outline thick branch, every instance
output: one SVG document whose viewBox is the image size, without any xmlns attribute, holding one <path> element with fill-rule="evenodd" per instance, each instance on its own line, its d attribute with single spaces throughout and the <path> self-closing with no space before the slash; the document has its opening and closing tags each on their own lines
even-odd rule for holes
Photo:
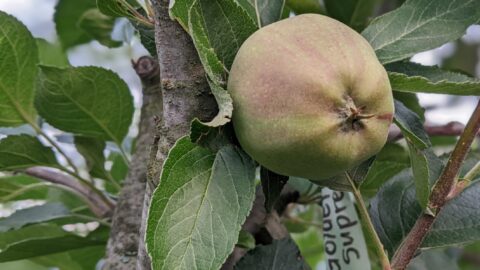
<svg viewBox="0 0 480 270">
<path fill-rule="evenodd" d="M 455 188 L 457 181 L 457 177 L 462 164 L 474 139 L 480 128 L 480 100 L 467 125 L 463 133 L 460 137 L 442 173 L 432 191 L 429 202 L 429 206 L 436 216 L 428 214 L 422 214 L 416 222 L 414 226 L 405 239 L 393 257 L 392 264 L 392 269 L 405 269 L 408 264 L 414 256 L 433 224 L 440 211 L 445 204 L 452 197 L 448 197 L 449 193 Z"/>
<path fill-rule="evenodd" d="M 108 242 L 106 263 L 104 269 L 126 270 L 135 269 L 137 262 L 137 257 L 141 219 L 146 182 L 147 166 L 149 148 L 152 142 L 156 127 L 154 118 L 162 113 L 162 98 L 159 83 L 159 69 L 157 61 L 150 57 L 141 57 L 137 62 L 133 62 L 133 66 L 136 72 L 142 81 L 143 87 L 143 101 L 139 126 L 139 133 L 137 137 L 135 153 L 133 155 L 131 164 L 118 199 L 117 205 L 113 216 L 111 234 Z"/>
<path fill-rule="evenodd" d="M 98 190 L 85 185 L 78 181 L 74 178 L 66 174 L 61 173 L 50 169 L 45 167 L 32 167 L 23 171 L 28 175 L 33 176 L 48 182 L 60 185 L 68 188 L 74 193 L 80 197 L 86 202 L 93 213 L 98 217 L 102 218 L 110 216 L 112 213 L 114 206 L 113 202 L 109 201 L 107 197 L 99 195 Z"/>
<path fill-rule="evenodd" d="M 158 142 L 158 151 L 155 160 L 151 160 L 152 168 L 153 183 L 146 186 L 144 205 L 142 219 L 141 235 L 139 249 L 137 269 L 150 269 L 151 264 L 143 242 L 151 196 L 154 188 L 157 184 L 163 163 L 170 149 L 179 137 L 189 134 L 190 123 L 196 117 L 202 120 L 209 120 L 216 114 L 217 107 L 206 81 L 204 70 L 190 37 L 178 23 L 170 19 L 168 12 L 169 0 L 152 0 L 152 4 L 155 14 L 155 36 L 159 61 L 163 102 L 163 116 L 161 126 L 157 134 Z"/>
</svg>

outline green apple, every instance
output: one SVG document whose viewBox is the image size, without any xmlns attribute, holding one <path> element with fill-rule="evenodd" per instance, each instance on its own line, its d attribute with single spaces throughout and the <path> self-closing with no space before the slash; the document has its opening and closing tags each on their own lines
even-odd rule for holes
<svg viewBox="0 0 480 270">
<path fill-rule="evenodd" d="M 387 74 L 368 42 L 359 34 L 342 23 L 323 15 L 305 14 L 286 19 L 269 25 L 257 31 L 244 42 L 236 56 L 229 75 L 228 90 L 232 97 L 234 106 L 233 123 L 236 135 L 243 149 L 260 164 L 278 174 L 301 177 L 313 180 L 323 180 L 355 167 L 381 150 L 386 141 L 394 110 L 391 88 Z"/>
</svg>

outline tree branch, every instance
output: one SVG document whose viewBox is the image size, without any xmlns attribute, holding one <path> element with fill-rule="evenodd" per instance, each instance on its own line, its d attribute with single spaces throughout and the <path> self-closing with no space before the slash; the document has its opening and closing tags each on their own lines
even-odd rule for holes
<svg viewBox="0 0 480 270">
<path fill-rule="evenodd" d="M 31 167 L 23 171 L 28 175 L 33 176 L 45 181 L 56 184 L 66 187 L 85 201 L 93 213 L 98 217 L 102 218 L 110 216 L 112 213 L 114 206 L 113 202 L 111 201 L 105 196 L 100 195 L 99 190 L 97 190 L 93 187 L 87 186 L 69 175 L 58 172 L 45 167 Z"/>
<path fill-rule="evenodd" d="M 139 133 L 137 137 L 135 153 L 134 152 L 128 174 L 123 184 L 117 203 L 113 217 L 111 230 L 107 248 L 107 255 L 106 262 L 104 269 L 126 270 L 135 269 L 137 262 L 137 256 L 144 196 L 147 176 L 147 164 L 149 156 L 149 148 L 152 142 L 156 128 L 155 119 L 162 111 L 162 97 L 159 84 L 160 78 L 158 62 L 152 57 L 145 56 L 140 58 L 136 62 L 132 62 L 133 67 L 138 75 L 141 79 L 143 86 L 143 101 L 139 125 Z"/>
<path fill-rule="evenodd" d="M 427 214 L 422 214 L 413 227 L 394 255 L 392 261 L 392 268 L 396 270 L 399 269 L 405 269 L 408 264 L 414 256 L 433 224 L 435 220 L 442 208 L 451 196 L 449 197 L 450 192 L 455 188 L 459 171 L 473 141 L 480 128 L 480 100 L 476 108 L 467 124 L 463 133 L 460 137 L 441 175 L 433 188 L 429 201 L 429 207 L 435 215 Z"/>
<path fill-rule="evenodd" d="M 137 269 L 142 270 L 151 269 L 151 263 L 145 247 L 144 240 L 148 210 L 153 189 L 158 184 L 160 172 L 169 150 L 179 138 L 188 134 L 191 121 L 196 117 L 204 121 L 213 118 L 218 109 L 205 77 L 205 72 L 190 37 L 178 23 L 170 18 L 168 10 L 169 0 L 152 0 L 152 4 L 155 14 L 155 37 L 159 62 L 163 103 L 163 113 L 161 125 L 158 131 L 158 150 L 157 155 L 152 157 L 149 163 L 153 165 L 149 169 L 153 178 L 152 184 L 146 186 L 145 196 L 142 217 L 142 223 L 140 233 L 143 237 L 140 238 Z"/>
</svg>

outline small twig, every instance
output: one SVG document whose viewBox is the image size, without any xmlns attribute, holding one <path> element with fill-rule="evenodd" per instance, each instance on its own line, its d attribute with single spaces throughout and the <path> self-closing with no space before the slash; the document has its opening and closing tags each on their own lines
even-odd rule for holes
<svg viewBox="0 0 480 270">
<path fill-rule="evenodd" d="M 429 208 L 434 215 L 426 213 L 421 215 L 394 255 L 392 261 L 392 268 L 401 270 L 405 269 L 414 256 L 433 224 L 435 220 L 445 203 L 450 199 L 449 195 L 455 187 L 457 183 L 457 177 L 462 164 L 474 139 L 480 128 L 480 100 L 476 108 L 466 126 L 463 133 L 460 137 L 442 173 L 437 182 L 433 188 L 429 201 Z"/>
<path fill-rule="evenodd" d="M 430 198 L 430 208 L 434 209 L 442 207 L 446 202 L 445 198 L 453 188 L 455 186 L 458 174 L 462 164 L 465 159 L 467 154 L 474 139 L 480 128 L 480 100 L 475 110 L 465 128 L 463 133 L 459 139 L 448 161 L 446 166 L 434 187 L 433 188 Z"/>
<path fill-rule="evenodd" d="M 373 241 L 375 250 L 382 266 L 382 270 L 389 270 L 391 269 L 389 260 L 387 255 L 384 250 L 383 245 L 376 232 L 372 222 L 368 213 L 368 210 L 365 204 L 361 193 L 358 189 L 353 180 L 348 173 L 345 173 L 346 177 L 348 180 L 352 188 L 352 192 L 355 198 L 356 202 L 357 209 L 360 216 L 360 220 L 362 223 L 368 237 Z"/>
<path fill-rule="evenodd" d="M 69 165 L 70 166 L 71 166 L 74 171 L 76 175 L 79 175 L 79 171 L 77 167 L 75 166 L 73 162 L 70 158 L 57 143 L 48 136 L 36 123 L 32 121 L 33 122 L 28 122 L 37 133 L 38 134 L 47 140 L 50 144 L 52 146 L 63 156 Z"/>
<path fill-rule="evenodd" d="M 146 26 L 153 27 L 154 27 L 154 23 L 147 18 L 146 18 L 141 14 L 132 6 L 126 1 L 124 0 L 122 0 L 123 5 L 129 10 L 137 21 L 146 25 Z M 148 1 L 149 0 L 145 1 L 148 2 Z"/>
<path fill-rule="evenodd" d="M 149 19 L 154 17 L 154 12 L 152 6 L 150 2 L 150 0 L 145 0 L 146 12 Z"/>
<path fill-rule="evenodd" d="M 8 201 L 13 199 L 28 191 L 29 190 L 38 188 L 42 187 L 46 187 L 51 186 L 49 183 L 45 183 L 41 182 L 43 183 L 38 183 L 27 185 L 15 190 L 14 192 L 10 193 L 4 197 L 3 196 L 2 201 Z"/>
<path fill-rule="evenodd" d="M 271 211 L 272 212 L 266 214 L 265 223 L 265 228 L 271 236 L 273 239 L 277 239 L 277 240 L 289 237 L 289 233 L 285 226 L 282 224 L 279 216 L 275 209 Z"/>
<path fill-rule="evenodd" d="M 89 207 L 95 215 L 102 218 L 111 215 L 114 208 L 113 202 L 108 198 L 99 190 L 94 187 L 94 186 L 87 182 L 79 182 L 74 178 L 68 175 L 51 170 L 45 167 L 32 167 L 25 170 L 24 172 L 28 175 L 36 177 L 42 180 L 67 187 L 80 197 L 85 200 Z"/>
<path fill-rule="evenodd" d="M 30 116 L 24 112 L 21 108 L 17 108 L 21 116 L 25 121 L 27 123 L 34 129 L 37 134 L 45 138 L 59 153 L 59 154 L 63 156 L 67 162 L 72 168 L 75 174 L 79 176 L 79 174 L 80 174 L 78 169 L 73 162 L 69 157 L 57 143 L 48 136 L 36 122 L 34 119 L 30 118 Z"/>
<path fill-rule="evenodd" d="M 120 191 L 122 187 L 121 186 L 112 176 L 110 172 L 106 172 L 106 176 L 107 178 L 106 180 L 111 183 L 114 188 L 118 191 Z"/>
<path fill-rule="evenodd" d="M 120 154 L 124 161 L 128 168 L 129 166 L 130 168 L 130 161 L 128 156 L 125 150 L 120 142 L 118 142 L 116 143 L 120 151 Z"/>
</svg>

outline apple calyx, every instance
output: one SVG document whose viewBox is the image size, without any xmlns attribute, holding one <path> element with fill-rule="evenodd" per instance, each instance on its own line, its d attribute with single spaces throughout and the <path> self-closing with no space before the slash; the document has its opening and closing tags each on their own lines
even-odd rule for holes
<svg viewBox="0 0 480 270">
<path fill-rule="evenodd" d="M 343 131 L 347 132 L 350 131 L 359 131 L 365 127 L 362 120 L 371 118 L 375 116 L 375 114 L 368 113 L 364 113 L 366 106 L 357 107 L 354 102 L 352 98 L 348 95 L 345 96 L 346 104 L 346 109 L 342 110 L 340 114 L 343 119 L 341 126 Z"/>
</svg>

